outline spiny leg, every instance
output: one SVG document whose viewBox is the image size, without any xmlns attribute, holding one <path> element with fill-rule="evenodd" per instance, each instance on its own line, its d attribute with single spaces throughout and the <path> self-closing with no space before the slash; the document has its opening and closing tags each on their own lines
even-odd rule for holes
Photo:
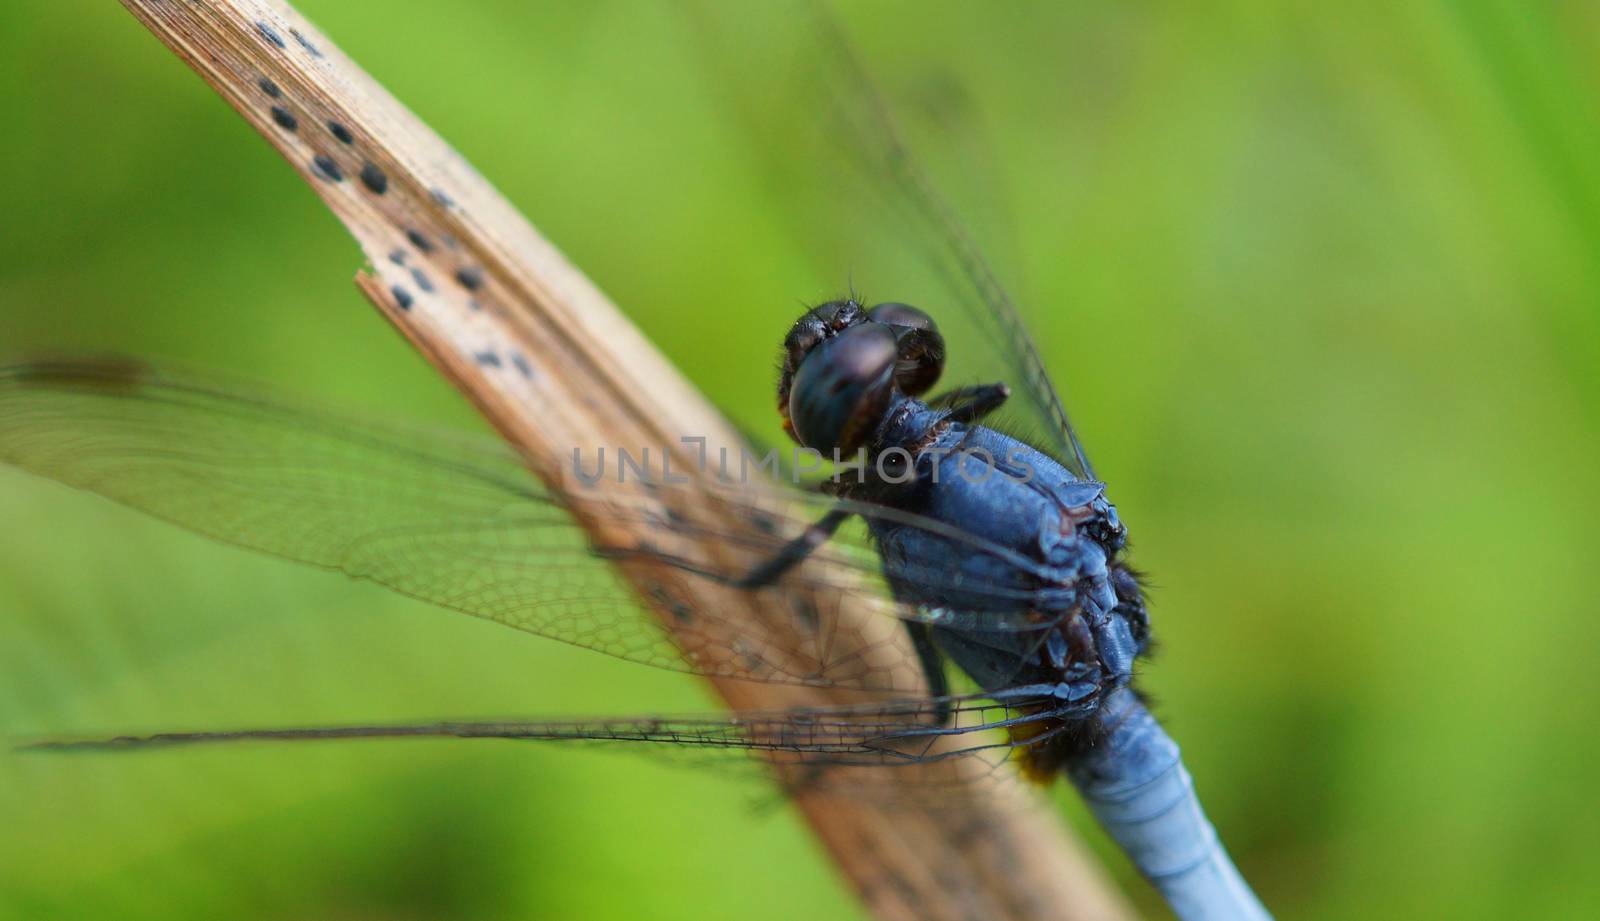
<svg viewBox="0 0 1600 921">
<path fill-rule="evenodd" d="M 948 676 L 945 671 L 943 657 L 936 645 L 930 624 L 907 621 L 905 625 L 927 684 L 929 697 L 933 700 L 933 725 L 941 727 L 949 725 L 953 714 L 949 694 Z"/>
<path fill-rule="evenodd" d="M 733 587 L 744 589 L 761 588 L 772 584 L 790 569 L 802 561 L 831 537 L 852 513 L 840 507 L 827 512 L 824 516 L 778 550 L 774 555 L 742 577 L 731 581 Z"/>
<path fill-rule="evenodd" d="M 649 559 L 708 579 L 718 584 L 745 590 L 752 590 L 770 586 L 829 539 L 853 512 L 837 507 L 827 513 L 798 536 L 787 542 L 772 555 L 743 576 L 730 576 L 683 558 L 661 553 L 649 547 L 624 547 L 592 546 L 590 552 L 597 558 L 618 562 L 635 559 Z"/>
<path fill-rule="evenodd" d="M 1010 388 L 1004 382 L 958 388 L 930 401 L 930 405 L 950 407 L 949 420 L 963 424 L 969 424 L 981 419 L 1001 406 L 1010 395 Z"/>
</svg>

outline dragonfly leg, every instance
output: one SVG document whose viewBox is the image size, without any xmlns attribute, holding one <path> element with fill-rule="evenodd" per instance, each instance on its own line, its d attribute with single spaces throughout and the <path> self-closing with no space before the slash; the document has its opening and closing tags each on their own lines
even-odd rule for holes
<svg viewBox="0 0 1600 921">
<path fill-rule="evenodd" d="M 660 554 L 646 548 L 594 546 L 590 551 L 596 558 L 617 561 L 645 558 L 705 577 L 719 584 L 743 590 L 752 590 L 770 586 L 829 539 L 853 512 L 837 508 L 830 511 L 800 534 L 782 546 L 771 556 L 744 575 L 735 577 L 719 573 L 686 559 Z"/>
<path fill-rule="evenodd" d="M 942 395 L 931 402 L 936 405 L 946 405 L 951 407 L 948 419 L 967 425 L 979 420 L 1002 405 L 1010 395 L 1010 388 L 1003 382 L 959 388 Z"/>
<path fill-rule="evenodd" d="M 910 637 L 928 688 L 929 697 L 934 700 L 933 725 L 942 727 L 950 724 L 952 715 L 948 679 L 944 665 L 944 657 L 935 645 L 931 624 L 907 621 L 905 625 Z"/>
<path fill-rule="evenodd" d="M 787 571 L 810 555 L 813 551 L 827 541 L 850 516 L 851 512 L 837 508 L 830 511 L 781 548 L 774 555 L 742 577 L 731 581 L 734 588 L 753 589 L 771 585 Z"/>
</svg>

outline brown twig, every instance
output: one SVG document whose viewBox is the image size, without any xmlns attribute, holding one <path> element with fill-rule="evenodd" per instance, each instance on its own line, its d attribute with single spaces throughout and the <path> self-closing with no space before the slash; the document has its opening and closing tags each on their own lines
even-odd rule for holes
<svg viewBox="0 0 1600 921">
<path fill-rule="evenodd" d="M 212 86 L 285 156 L 353 234 L 371 265 L 356 276 L 359 288 L 526 457 L 536 472 L 557 488 L 565 485 L 562 458 L 581 445 L 677 445 L 684 432 L 705 437 L 711 450 L 740 443 L 725 422 L 603 295 L 454 151 L 291 8 L 254 0 L 123 0 L 132 13 Z M 990 776 L 944 793 L 936 804 L 900 801 L 890 807 L 801 787 L 793 793 L 799 807 L 875 916 L 886 919 L 1116 919 L 1130 916 L 1121 899 L 1048 813 L 1014 784 Z M 688 627 L 669 614 L 661 619 L 691 660 L 734 646 L 732 628 L 774 650 L 805 647 L 793 618 L 774 617 L 750 594 L 703 583 L 694 586 L 696 606 L 720 613 L 717 622 Z M 917 687 L 921 679 L 885 618 L 845 607 L 837 641 L 858 643 L 860 656 L 878 655 L 896 687 Z M 728 707 L 738 710 L 819 707 L 858 701 L 831 689 L 713 678 Z M 598 544 L 630 547 L 645 536 L 627 533 L 627 520 L 600 517 L 578 503 L 571 511 Z M 663 575 L 635 562 L 623 567 L 647 599 Z M 718 559 L 737 572 L 738 551 L 726 546 L 694 547 L 696 558 Z M 695 514 L 716 514 L 707 502 Z"/>
</svg>

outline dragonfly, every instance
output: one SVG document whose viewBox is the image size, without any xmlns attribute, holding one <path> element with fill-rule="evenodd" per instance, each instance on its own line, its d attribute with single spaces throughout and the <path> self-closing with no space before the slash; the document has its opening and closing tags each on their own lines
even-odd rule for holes
<svg viewBox="0 0 1600 921">
<path fill-rule="evenodd" d="M 836 770 L 947 765 L 949 781 L 1013 767 L 1039 784 L 1063 775 L 1181 918 L 1268 918 L 1206 819 L 1177 748 L 1133 688 L 1136 661 L 1149 649 L 1151 625 L 1138 574 L 1127 559 L 1127 530 L 1094 470 L 1016 307 L 968 232 L 915 159 L 864 66 L 831 20 L 812 18 L 802 88 L 823 87 L 830 150 L 845 166 L 835 195 L 894 225 L 891 238 L 916 254 L 941 293 L 921 306 L 843 296 L 806 309 L 784 338 L 777 402 L 785 433 L 801 448 L 861 460 L 811 488 L 751 493 L 733 483 L 695 499 L 716 513 L 699 516 L 621 494 L 600 500 L 537 479 L 519 452 L 498 442 L 374 422 L 212 375 L 127 360 L 49 360 L 0 367 L 0 459 L 228 543 L 347 574 L 458 612 L 639 663 L 701 674 L 863 691 L 864 702 L 833 707 L 710 715 L 188 731 L 36 743 L 34 748 L 123 748 L 252 740 L 444 737 L 624 744 L 709 760 L 756 755 L 786 783 L 825 783 Z M 811 625 L 813 649 L 771 649 L 696 600 L 696 585 L 749 593 Z M 860 642 L 834 653 L 835 619 L 808 599 L 846 599 L 870 609 L 889 640 L 907 639 L 923 682 L 915 689 L 895 686 L 881 658 L 904 644 Z M 718 624 L 694 649 L 694 630 L 664 633 L 616 565 L 643 562 L 675 576 L 647 588 L 648 600 L 687 624 Z M 577 503 L 663 540 L 599 544 L 569 514 Z M 700 546 L 726 541 L 761 562 L 742 568 L 682 549 L 684 535 Z M 963 362 L 968 382 L 934 393 L 949 360 Z M 989 423 L 1002 412 L 1033 437 L 1016 437 Z"/>
</svg>

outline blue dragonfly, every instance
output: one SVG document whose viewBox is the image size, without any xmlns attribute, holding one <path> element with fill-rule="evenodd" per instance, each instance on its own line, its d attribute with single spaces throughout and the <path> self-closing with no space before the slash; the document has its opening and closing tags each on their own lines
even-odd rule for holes
<svg viewBox="0 0 1600 921">
<path fill-rule="evenodd" d="M 37 748 L 118 748 L 260 739 L 301 740 L 438 736 L 627 744 L 694 760 L 754 754 L 786 784 L 825 784 L 846 768 L 857 791 L 862 768 L 893 779 L 896 767 L 937 765 L 948 783 L 1005 769 L 1042 784 L 1063 775 L 1182 919 L 1268 918 L 1206 820 L 1178 750 L 1133 689 L 1135 662 L 1149 647 L 1151 627 L 1138 575 L 1126 559 L 1127 532 L 1077 437 L 1016 307 L 901 138 L 887 108 L 848 45 L 826 20 L 814 21 L 796 87 L 827 100 L 829 148 L 868 196 L 839 193 L 827 200 L 831 221 L 844 201 L 893 228 L 883 234 L 920 256 L 939 292 L 926 310 L 903 303 L 837 298 L 805 311 L 784 340 L 777 402 L 787 435 L 806 450 L 861 461 L 814 488 L 756 500 L 733 484 L 696 501 L 718 503 L 717 515 L 669 514 L 619 495 L 606 510 L 640 532 L 736 542 L 765 562 L 743 569 L 650 542 L 596 544 L 567 514 L 583 497 L 539 481 L 507 446 L 375 423 L 202 374 L 123 361 L 43 361 L 0 369 L 0 459 L 229 543 L 348 574 L 448 608 L 636 662 L 709 675 L 870 691 L 861 705 L 737 714 L 199 731 L 38 743 Z M 924 683 L 915 689 L 893 687 L 867 641 L 833 655 L 831 611 L 816 606 L 793 612 L 814 625 L 815 649 L 771 649 L 756 641 L 693 645 L 693 631 L 663 634 L 611 563 L 643 560 L 682 577 L 657 584 L 650 600 L 689 624 L 718 620 L 718 611 L 695 603 L 695 582 L 766 595 L 781 608 L 800 579 L 811 597 L 850 597 L 908 636 Z M 970 382 L 930 397 L 950 354 Z M 1000 411 L 1031 439 L 986 425 Z M 708 523 L 733 518 L 750 522 L 736 533 Z"/>
</svg>

